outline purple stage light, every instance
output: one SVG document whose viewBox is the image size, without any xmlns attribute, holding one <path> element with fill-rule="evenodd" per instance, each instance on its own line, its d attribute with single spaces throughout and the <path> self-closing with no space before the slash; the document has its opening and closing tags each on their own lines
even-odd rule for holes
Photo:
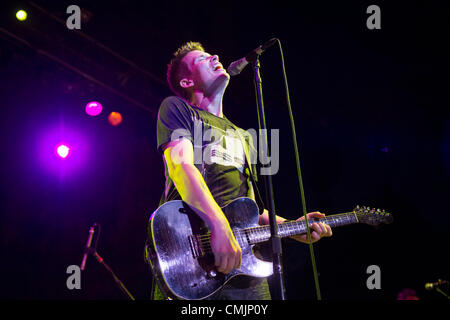
<svg viewBox="0 0 450 320">
<path fill-rule="evenodd" d="M 56 152 L 58 156 L 64 159 L 69 155 L 70 148 L 68 146 L 64 144 L 60 144 L 56 149 Z"/>
<path fill-rule="evenodd" d="M 67 179 L 72 178 L 76 179 L 82 177 L 81 173 L 86 171 L 89 167 L 86 161 L 92 161 L 93 157 L 91 148 L 92 144 L 92 137 L 88 138 L 87 128 L 79 126 L 79 127 L 68 126 L 61 120 L 59 124 L 40 128 L 39 142 L 36 146 L 37 155 L 40 159 L 40 167 L 50 174 L 54 175 L 61 179 Z"/>
<path fill-rule="evenodd" d="M 86 106 L 85 110 L 87 114 L 91 116 L 95 116 L 99 115 L 102 111 L 102 106 L 99 102 L 95 101 L 90 101 Z"/>
</svg>

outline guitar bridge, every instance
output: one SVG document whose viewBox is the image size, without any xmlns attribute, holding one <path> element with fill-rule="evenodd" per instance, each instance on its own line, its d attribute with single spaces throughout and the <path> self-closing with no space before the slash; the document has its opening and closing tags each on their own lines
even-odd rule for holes
<svg viewBox="0 0 450 320">
<path fill-rule="evenodd" d="M 195 259 L 202 257 L 205 254 L 200 245 L 198 239 L 195 235 L 191 235 L 187 238 L 189 238 L 189 242 L 192 254 Z"/>
</svg>

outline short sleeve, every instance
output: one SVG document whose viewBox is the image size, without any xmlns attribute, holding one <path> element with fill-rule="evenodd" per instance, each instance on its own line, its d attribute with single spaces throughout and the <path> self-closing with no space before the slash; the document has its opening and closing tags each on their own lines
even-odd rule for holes
<svg viewBox="0 0 450 320">
<path fill-rule="evenodd" d="M 162 155 L 164 147 L 168 142 L 176 140 L 183 137 L 188 139 L 193 143 L 193 114 L 186 102 L 185 102 L 180 98 L 173 96 L 163 99 L 158 112 L 157 129 L 157 149 Z"/>
</svg>

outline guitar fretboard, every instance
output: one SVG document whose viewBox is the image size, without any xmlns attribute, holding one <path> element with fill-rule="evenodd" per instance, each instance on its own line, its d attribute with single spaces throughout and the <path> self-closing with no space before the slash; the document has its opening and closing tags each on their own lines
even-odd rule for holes
<svg viewBox="0 0 450 320">
<path fill-rule="evenodd" d="M 257 226 L 259 227 L 248 228 L 235 233 L 236 238 L 244 240 L 244 236 L 250 244 L 254 244 L 264 242 L 269 240 L 271 235 L 270 226 Z M 310 226 L 316 222 L 322 222 L 334 227 L 351 224 L 358 223 L 357 215 L 353 212 L 346 213 L 328 216 L 320 220 L 314 219 L 307 219 Z M 307 233 L 305 221 L 290 221 L 278 225 L 278 233 L 280 237 L 288 237 Z"/>
</svg>

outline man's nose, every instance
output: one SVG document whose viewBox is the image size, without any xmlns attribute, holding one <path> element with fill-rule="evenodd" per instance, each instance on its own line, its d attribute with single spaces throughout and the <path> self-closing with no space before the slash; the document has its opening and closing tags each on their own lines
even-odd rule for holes
<svg viewBox="0 0 450 320">
<path fill-rule="evenodd" d="M 211 61 L 219 61 L 219 57 L 217 55 L 213 55 L 212 57 L 211 55 Z"/>
</svg>

